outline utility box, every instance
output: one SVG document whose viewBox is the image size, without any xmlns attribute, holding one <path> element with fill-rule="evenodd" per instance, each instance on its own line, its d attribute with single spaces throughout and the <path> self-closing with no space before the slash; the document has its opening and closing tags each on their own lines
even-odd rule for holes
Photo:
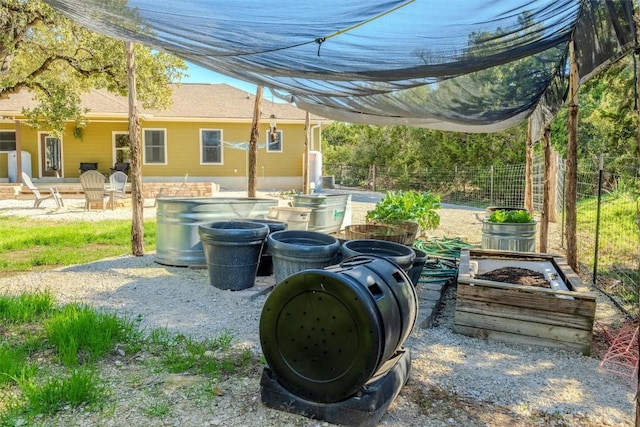
<svg viewBox="0 0 640 427">
<path fill-rule="evenodd" d="M 22 181 L 18 179 L 17 154 L 17 151 L 10 151 L 7 153 L 8 159 L 8 178 L 10 183 L 16 183 Z M 22 172 L 25 172 L 32 179 L 31 154 L 26 151 L 21 151 L 22 168 Z"/>
</svg>

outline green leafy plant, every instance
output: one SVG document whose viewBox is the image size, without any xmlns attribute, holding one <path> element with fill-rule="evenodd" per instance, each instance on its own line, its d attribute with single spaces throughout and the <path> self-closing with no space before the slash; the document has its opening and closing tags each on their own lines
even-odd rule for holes
<svg viewBox="0 0 640 427">
<path fill-rule="evenodd" d="M 440 217 L 436 210 L 440 208 L 440 196 L 429 192 L 420 192 L 412 190 L 404 191 L 388 191 L 381 200 L 377 202 L 373 210 L 367 211 L 366 219 L 389 224 L 397 224 L 404 221 L 416 221 L 422 230 L 428 230 L 437 228 L 440 222 Z"/>
<path fill-rule="evenodd" d="M 533 222 L 533 218 L 531 214 L 526 210 L 522 209 L 517 210 L 505 209 L 499 209 L 492 212 L 489 218 L 489 222 L 496 223 L 529 223 Z"/>
</svg>

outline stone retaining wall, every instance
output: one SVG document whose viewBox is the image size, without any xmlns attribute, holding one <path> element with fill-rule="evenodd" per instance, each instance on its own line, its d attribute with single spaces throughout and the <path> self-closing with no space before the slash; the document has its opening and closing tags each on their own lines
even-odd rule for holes
<svg viewBox="0 0 640 427">
<path fill-rule="evenodd" d="M 144 199 L 153 199 L 160 195 L 164 196 L 189 197 L 209 197 L 218 192 L 220 187 L 216 183 L 208 182 L 190 182 L 184 183 L 174 182 L 168 183 L 155 182 L 151 183 L 143 183 L 143 187 L 142 191 Z M 10 183 L 0 183 L 0 200 L 22 198 L 26 198 L 33 195 L 27 187 L 20 184 Z M 47 193 L 47 188 L 55 186 L 63 197 L 82 194 L 82 187 L 78 184 L 69 184 L 57 185 L 53 183 L 41 183 L 35 185 L 43 189 L 43 193 Z M 130 184 L 127 184 L 127 188 L 130 189 Z"/>
</svg>

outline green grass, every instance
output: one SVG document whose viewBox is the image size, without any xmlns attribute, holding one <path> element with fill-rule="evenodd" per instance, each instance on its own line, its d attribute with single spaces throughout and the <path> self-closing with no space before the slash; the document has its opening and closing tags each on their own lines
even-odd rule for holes
<svg viewBox="0 0 640 427">
<path fill-rule="evenodd" d="M 56 348 L 60 362 L 67 366 L 74 366 L 90 361 L 94 361 L 106 355 L 120 342 L 135 342 L 140 335 L 135 329 L 132 322 L 120 319 L 114 314 L 97 312 L 89 307 L 76 304 L 69 304 L 62 308 L 45 321 L 44 326 L 47 340 Z"/>
<path fill-rule="evenodd" d="M 47 292 L 14 296 L 0 295 L 0 384 L 0 426 L 47 424 L 46 418 L 65 408 L 77 410 L 110 404 L 108 382 L 100 376 L 99 366 L 111 360 L 119 347 L 124 350 L 129 363 L 138 363 L 150 372 L 198 374 L 211 380 L 242 373 L 263 364 L 247 350 L 236 350 L 231 347 L 232 336 L 228 334 L 202 341 L 174 334 L 165 329 L 153 330 L 147 338 L 136 326 L 136 320 L 122 319 L 113 314 L 98 311 L 81 304 L 57 305 L 53 296 Z M 131 253 L 131 224 L 129 220 L 92 222 L 44 222 L 12 217 L 0 217 L 0 275 L 8 276 L 25 271 L 38 271 L 70 265 L 82 264 Z M 167 402 L 151 401 L 143 411 L 149 416 L 162 418 L 171 412 Z M 145 221 L 145 250 L 155 251 L 156 221 Z"/>
<path fill-rule="evenodd" d="M 611 195 L 605 195 L 602 199 L 600 216 L 598 264 L 603 267 L 620 265 L 620 263 L 628 263 L 632 266 L 637 267 L 639 229 L 636 220 L 638 201 L 628 197 L 618 197 Z M 581 247 L 581 258 L 588 258 L 593 256 L 595 241 L 597 217 L 597 200 L 593 198 L 580 200 L 577 207 L 577 224 L 578 242 Z"/>
<path fill-rule="evenodd" d="M 604 194 L 601 202 L 598 254 L 598 282 L 599 286 L 627 308 L 630 313 L 637 313 L 638 293 L 637 289 L 638 277 L 638 264 L 639 250 L 638 243 L 639 229 L 636 223 L 639 201 L 631 193 L 617 192 L 610 194 Z M 597 216 L 597 199 L 593 197 L 579 200 L 577 207 L 577 238 L 580 261 L 589 268 L 594 267 L 595 243 Z"/>
<path fill-rule="evenodd" d="M 11 383 L 16 383 L 22 378 L 32 378 L 38 368 L 32 363 L 28 363 L 29 352 L 23 345 L 13 345 L 10 343 L 4 342 L 0 347 L 0 386 Z"/>
<path fill-rule="evenodd" d="M 29 425 L 33 423 L 46 423 L 46 419 L 64 409 L 82 410 L 109 407 L 110 390 L 106 386 L 109 382 L 101 377 L 99 366 L 110 361 L 116 352 L 117 348 L 123 348 L 129 363 L 139 363 L 151 373 L 182 373 L 201 376 L 211 381 L 235 375 L 242 375 L 263 364 L 258 358 L 247 350 L 235 349 L 231 346 L 233 337 L 228 332 L 217 338 L 199 341 L 193 338 L 173 334 L 165 329 L 156 329 L 146 336 L 136 327 L 136 320 L 128 320 L 78 304 L 57 305 L 49 292 L 16 296 L 0 296 L 0 335 L 4 337 L 0 347 L 0 426 Z M 152 400 L 142 410 L 147 416 L 161 418 L 170 414 L 170 405 L 160 400 Z"/>
<path fill-rule="evenodd" d="M 152 417 L 156 417 L 161 418 L 171 413 L 171 407 L 169 403 L 165 401 L 153 400 L 155 401 L 149 402 L 143 411 L 147 416 Z"/>
<path fill-rule="evenodd" d="M 110 257 L 131 253 L 131 220 L 108 220 L 97 222 L 78 221 L 74 222 L 54 222 L 32 221 L 27 218 L 11 217 L 0 217 L 0 271 L 6 273 L 48 269 L 63 266 L 86 263 Z M 145 249 L 150 251 L 155 250 L 156 222 L 147 220 L 144 225 L 145 241 Z"/>
<path fill-rule="evenodd" d="M 0 387 L 4 384 L 17 383 L 20 378 L 31 378 L 37 369 L 35 364 L 28 361 L 30 356 L 44 347 L 44 338 L 39 327 L 29 327 L 30 324 L 38 325 L 42 319 L 54 311 L 54 299 L 50 293 L 43 292 L 35 294 L 25 294 L 18 296 L 6 296 L 0 297 L 0 333 L 3 337 L 0 347 Z"/>
<path fill-rule="evenodd" d="M 49 313 L 53 310 L 54 304 L 54 297 L 47 291 L 35 294 L 25 294 L 14 297 L 8 297 L 0 298 L 0 319 L 9 323 L 27 322 L 36 320 Z"/>
<path fill-rule="evenodd" d="M 229 354 L 231 346 L 232 336 L 226 333 L 215 339 L 209 339 L 202 341 L 198 341 L 192 338 L 179 335 L 173 338 L 169 345 L 163 345 L 164 350 L 158 354 L 162 367 L 171 373 L 186 372 L 193 374 L 209 375 L 209 377 L 216 378 L 224 374 L 231 374 L 247 367 L 252 357 L 249 351 L 242 351 L 229 358 L 217 358 L 216 354 Z"/>
<path fill-rule="evenodd" d="M 92 407 L 101 403 L 107 395 L 107 389 L 101 383 L 98 374 L 90 368 L 83 367 L 74 370 L 67 374 L 57 375 L 45 378 L 40 382 L 33 378 L 26 379 L 19 381 L 20 387 L 26 401 L 24 408 L 28 414 L 54 414 L 67 405 L 77 407 L 84 405 Z"/>
</svg>

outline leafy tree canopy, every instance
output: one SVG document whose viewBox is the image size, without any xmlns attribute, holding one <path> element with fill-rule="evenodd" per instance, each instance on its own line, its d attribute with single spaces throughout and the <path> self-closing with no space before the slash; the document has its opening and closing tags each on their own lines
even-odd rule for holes
<svg viewBox="0 0 640 427">
<path fill-rule="evenodd" d="M 525 155 L 526 122 L 506 131 L 490 134 L 474 134 L 451 132 L 401 126 L 388 126 L 382 127 L 356 124 L 334 123 L 323 132 L 323 148 L 326 164 L 347 164 L 353 166 L 366 167 L 372 164 L 410 170 L 418 170 L 425 167 L 443 168 L 459 166 L 499 165 L 523 163 Z"/>
<path fill-rule="evenodd" d="M 396 126 L 388 127 L 335 123 L 323 132 L 325 163 L 366 167 L 373 164 L 411 171 L 426 167 L 433 168 L 450 168 L 468 166 L 480 166 L 518 164 L 524 163 L 527 122 L 504 131 L 490 134 L 472 134 Z M 631 55 L 611 66 L 608 70 L 581 86 L 579 91 L 578 156 L 580 160 L 597 164 L 600 155 L 604 155 L 607 169 L 615 174 L 639 163 L 640 149 L 637 137 L 638 117 L 637 113 L 634 70 L 636 66 Z M 565 106 L 559 112 L 552 123 L 551 140 L 553 148 L 566 157 L 568 112 Z M 541 144 L 535 144 L 535 150 L 541 150 Z"/>
<path fill-rule="evenodd" d="M 638 117 L 637 113 L 634 70 L 636 65 L 631 54 L 612 66 L 600 75 L 580 87 L 579 94 L 578 138 L 578 156 L 581 160 L 597 164 L 600 155 L 604 155 L 608 170 L 617 173 L 631 165 L 636 164 L 640 158 L 640 150 L 637 137 Z M 552 122 L 551 140 L 555 149 L 565 156 L 567 140 L 567 109 L 563 108 Z"/>
<path fill-rule="evenodd" d="M 0 99 L 24 89 L 32 90 L 40 106 L 26 111 L 31 125 L 49 128 L 54 133 L 61 133 L 68 119 L 81 123 L 85 113 L 80 106 L 81 94 L 94 88 L 105 89 L 123 95 L 127 93 L 126 59 L 123 42 L 90 31 L 74 23 L 40 1 L 34 0 L 0 0 Z M 144 108 L 161 109 L 169 106 L 171 94 L 167 84 L 173 82 L 179 82 L 186 73 L 186 64 L 179 58 L 141 46 L 136 44 L 137 90 L 139 100 Z M 125 4 L 124 0 L 117 0 L 113 7 Z"/>
</svg>

